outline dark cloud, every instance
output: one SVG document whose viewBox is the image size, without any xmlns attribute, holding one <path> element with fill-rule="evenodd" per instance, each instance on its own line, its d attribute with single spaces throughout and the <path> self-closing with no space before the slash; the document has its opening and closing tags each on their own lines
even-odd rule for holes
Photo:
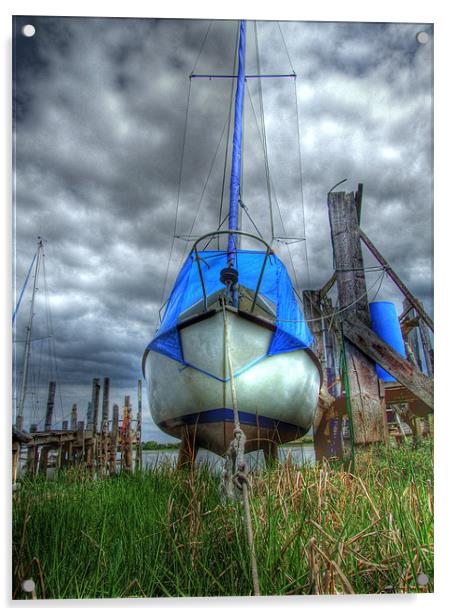
<svg viewBox="0 0 452 616">
<path fill-rule="evenodd" d="M 62 387 L 60 418 L 75 400 L 85 413 L 92 376 L 110 376 L 116 403 L 130 392 L 136 409 L 136 380 L 140 378 L 141 356 L 157 322 L 178 203 L 177 233 L 199 235 L 217 228 L 224 173 L 230 81 L 201 79 L 188 80 L 190 73 L 232 73 L 237 23 L 230 21 L 21 17 L 14 20 L 15 198 L 15 277 L 18 288 L 24 279 L 39 235 L 46 237 L 46 273 L 55 338 L 33 343 L 33 359 L 45 358 L 52 343 L 56 352 L 56 368 Z M 329 277 L 333 267 L 325 193 L 340 179 L 347 177 L 346 190 L 354 190 L 358 182 L 364 182 L 362 226 L 415 294 L 432 310 L 432 56 L 433 34 L 431 25 L 292 22 L 262 22 L 257 25 L 261 72 L 295 72 L 302 156 L 303 182 L 300 187 L 294 79 L 263 80 L 262 89 L 271 180 L 275 235 L 306 236 L 306 241 L 280 251 L 291 273 L 293 261 L 301 287 L 320 287 Z M 247 80 L 243 199 L 257 225 L 268 238 L 270 225 L 261 135 L 258 81 Z M 189 245 L 176 238 L 165 291 L 167 295 Z M 257 72 L 255 26 L 249 21 L 247 71 Z M 44 292 L 37 299 L 35 337 L 46 335 Z M 378 296 L 401 304 L 401 298 L 390 281 L 383 281 Z M 41 369 L 33 368 L 34 389 L 56 369 L 43 360 Z M 29 302 L 25 295 L 15 337 L 23 340 Z M 33 22 L 37 34 L 29 40 L 20 34 L 23 24 Z M 379 275 L 368 274 L 369 297 L 379 289 Z M 418 45 L 415 33 L 425 29 L 431 36 L 428 45 Z M 16 365 L 20 372 L 23 345 L 17 344 Z M 147 414 L 146 435 L 158 436 Z M 188 94 L 190 98 L 187 135 L 183 136 Z M 184 148 L 180 195 L 178 199 L 181 153 Z M 223 211 L 228 200 L 227 167 Z M 249 221 L 244 217 L 244 229 L 253 230 Z"/>
</svg>

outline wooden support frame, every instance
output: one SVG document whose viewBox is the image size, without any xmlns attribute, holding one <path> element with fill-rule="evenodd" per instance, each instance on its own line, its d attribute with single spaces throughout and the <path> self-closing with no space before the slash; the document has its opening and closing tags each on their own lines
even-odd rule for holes
<svg viewBox="0 0 452 616">
<path fill-rule="evenodd" d="M 355 193 L 331 192 L 328 195 L 328 208 L 333 248 L 339 304 L 342 319 L 352 317 L 365 326 L 370 326 L 370 318 L 361 245 L 357 203 Z M 347 339 L 343 341 L 348 375 L 349 392 L 352 414 L 354 440 L 356 445 L 364 445 L 387 440 L 387 422 L 385 408 L 379 393 L 378 381 L 373 362 L 355 345 Z"/>
</svg>

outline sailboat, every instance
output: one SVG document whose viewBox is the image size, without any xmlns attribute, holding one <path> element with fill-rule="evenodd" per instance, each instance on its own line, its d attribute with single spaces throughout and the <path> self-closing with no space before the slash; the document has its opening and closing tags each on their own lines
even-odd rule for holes
<svg viewBox="0 0 452 616">
<path fill-rule="evenodd" d="M 144 353 L 142 363 L 153 421 L 165 432 L 179 438 L 188 436 L 200 446 L 224 456 L 234 432 L 234 403 L 237 407 L 241 427 L 246 437 L 246 452 L 294 440 L 306 434 L 312 424 L 321 386 L 322 373 L 320 363 L 311 348 L 313 338 L 304 317 L 287 270 L 272 248 L 262 237 L 242 231 L 239 227 L 239 209 L 241 174 L 242 123 L 245 76 L 246 22 L 241 20 L 237 53 L 238 65 L 236 80 L 228 229 L 214 231 L 196 239 L 177 277 L 159 327 Z M 211 239 L 226 240 L 224 249 L 212 250 L 205 247 Z M 254 250 L 240 248 L 243 239 L 256 245 Z"/>
</svg>

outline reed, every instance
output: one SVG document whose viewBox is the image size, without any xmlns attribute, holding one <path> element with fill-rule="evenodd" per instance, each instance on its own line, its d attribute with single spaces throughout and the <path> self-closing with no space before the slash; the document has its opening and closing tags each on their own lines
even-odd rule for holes
<svg viewBox="0 0 452 616">
<path fill-rule="evenodd" d="M 26 598 L 20 586 L 22 580 L 31 577 L 35 580 L 37 598 L 79 598 L 250 595 L 252 586 L 247 545 L 239 503 L 221 500 L 217 478 L 205 466 L 184 472 L 163 465 L 155 470 L 92 481 L 82 468 L 70 469 L 51 481 L 40 479 L 25 481 L 13 499 L 13 593 L 16 598 Z M 433 588 L 433 469 L 431 441 L 426 441 L 418 449 L 374 447 L 357 453 L 353 474 L 337 462 L 301 467 L 292 466 L 290 458 L 283 464 L 251 475 L 252 510 L 261 592 L 266 595 L 406 592 L 431 592 Z M 420 573 L 428 575 L 428 584 L 420 586 L 417 580 Z"/>
</svg>

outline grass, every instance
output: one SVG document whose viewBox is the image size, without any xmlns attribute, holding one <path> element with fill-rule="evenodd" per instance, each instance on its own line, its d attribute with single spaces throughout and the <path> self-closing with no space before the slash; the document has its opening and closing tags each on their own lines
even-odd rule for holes
<svg viewBox="0 0 452 616">
<path fill-rule="evenodd" d="M 120 476 L 99 481 L 89 479 L 82 468 L 71 468 L 53 481 L 38 479 L 24 483 L 13 499 L 13 591 L 15 598 L 25 598 L 19 583 L 30 576 L 35 580 L 37 598 L 79 598 L 250 595 L 252 586 L 248 552 L 239 503 L 221 500 L 217 478 L 203 467 L 190 474 L 164 466 L 154 471 Z M 252 510 L 261 593 L 267 595 L 402 592 L 431 592 L 433 588 L 433 495 L 432 442 L 424 441 L 418 449 L 377 447 L 357 453 L 353 475 L 337 462 L 297 468 L 288 461 L 282 465 L 251 475 Z M 429 577 L 428 585 L 420 587 L 416 578 L 422 572 Z"/>
</svg>

